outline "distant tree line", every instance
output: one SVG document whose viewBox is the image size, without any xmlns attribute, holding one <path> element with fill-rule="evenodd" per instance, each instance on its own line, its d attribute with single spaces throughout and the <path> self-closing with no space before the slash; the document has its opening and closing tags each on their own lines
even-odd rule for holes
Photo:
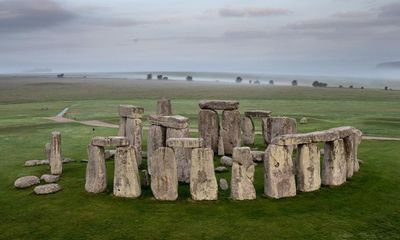
<svg viewBox="0 0 400 240">
<path fill-rule="evenodd" d="M 327 87 L 328 85 L 329 84 L 317 81 L 314 81 L 312 84 L 313 87 Z"/>
</svg>

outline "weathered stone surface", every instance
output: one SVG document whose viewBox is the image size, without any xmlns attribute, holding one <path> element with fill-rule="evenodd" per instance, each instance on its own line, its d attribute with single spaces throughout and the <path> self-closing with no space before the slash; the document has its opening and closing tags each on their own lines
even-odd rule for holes
<svg viewBox="0 0 400 240">
<path fill-rule="evenodd" d="M 140 182 L 142 187 L 149 187 L 150 185 L 150 177 L 147 170 L 146 171 L 145 169 L 140 171 Z"/>
<path fill-rule="evenodd" d="M 238 101 L 226 100 L 203 100 L 199 102 L 199 107 L 202 109 L 221 110 L 237 110 L 239 107 L 239 103 Z"/>
<path fill-rule="evenodd" d="M 106 168 L 104 156 L 104 148 L 92 145 L 88 145 L 88 161 L 86 169 L 86 176 L 85 191 L 92 193 L 100 193 L 105 191 L 107 186 L 106 173 Z"/>
<path fill-rule="evenodd" d="M 257 110 L 252 110 L 248 111 L 245 111 L 244 114 L 245 116 L 250 118 L 254 117 L 263 118 L 268 118 L 271 114 L 272 112 L 271 111 Z"/>
<path fill-rule="evenodd" d="M 154 151 L 152 156 L 151 173 L 151 187 L 154 197 L 158 200 L 167 200 L 172 201 L 177 199 L 178 195 L 178 188 L 177 167 L 174 152 L 172 148 L 161 147 Z"/>
<path fill-rule="evenodd" d="M 189 183 L 190 179 L 190 175 L 191 153 L 191 149 L 180 147 L 176 147 L 172 149 L 174 149 L 176 162 L 177 164 L 177 171 L 178 181 L 183 182 Z M 187 128 L 181 129 L 167 128 L 166 135 L 167 141 L 171 138 L 185 138 L 189 137 L 189 129 Z"/>
<path fill-rule="evenodd" d="M 292 157 L 292 147 L 288 146 L 269 145 L 265 153 L 264 164 L 265 171 L 264 184 L 264 195 L 274 198 L 279 198 L 295 196 L 296 194 L 295 176 L 294 173 Z"/>
<path fill-rule="evenodd" d="M 191 168 L 190 175 L 190 189 L 191 195 L 193 200 L 217 200 L 218 196 L 218 186 L 217 181 L 215 176 L 213 158 L 213 151 L 209 148 L 198 148 L 192 150 Z"/>
<path fill-rule="evenodd" d="M 200 137 L 204 139 L 204 143 L 206 147 L 213 149 L 214 153 L 218 153 L 218 142 L 219 138 L 220 126 L 218 114 L 216 111 L 212 110 L 205 109 L 201 109 L 199 112 L 198 117 L 198 129 Z"/>
<path fill-rule="evenodd" d="M 47 143 L 46 142 L 44 151 L 47 157 L 47 160 L 50 160 L 51 150 L 51 143 Z"/>
<path fill-rule="evenodd" d="M 299 124 L 307 124 L 308 123 L 308 119 L 306 117 L 302 117 L 299 122 L 301 123 Z"/>
<path fill-rule="evenodd" d="M 262 119 L 263 125 L 263 129 L 266 143 L 272 143 L 272 141 L 275 137 L 287 134 L 293 134 L 297 132 L 297 129 L 296 120 L 292 118 L 284 117 L 268 117 L 270 118 L 266 118 Z"/>
<path fill-rule="evenodd" d="M 222 156 L 225 155 L 224 146 L 223 137 L 221 136 L 219 136 L 218 145 L 218 156 Z"/>
<path fill-rule="evenodd" d="M 14 183 L 15 188 L 25 188 L 30 187 L 32 186 L 40 183 L 40 179 L 38 177 L 34 176 L 25 176 L 17 179 L 16 180 Z"/>
<path fill-rule="evenodd" d="M 169 99 L 161 99 L 157 101 L 157 114 L 159 115 L 168 116 L 172 115 L 172 111 L 171 100 Z"/>
<path fill-rule="evenodd" d="M 59 132 L 52 132 L 52 137 L 51 150 L 49 162 L 51 175 L 52 174 L 56 174 L 54 175 L 62 174 L 62 166 L 61 145 L 61 133 Z"/>
<path fill-rule="evenodd" d="M 118 133 L 118 136 L 125 136 L 126 127 L 126 123 L 127 119 L 126 117 L 120 117 L 120 121 Z"/>
<path fill-rule="evenodd" d="M 152 159 L 152 155 L 154 151 L 161 147 L 165 147 L 166 137 L 166 128 L 161 126 L 154 125 L 150 125 L 148 132 L 148 137 L 147 142 L 148 140 L 147 147 L 147 159 L 148 171 L 150 175 L 152 174 L 151 169 Z"/>
<path fill-rule="evenodd" d="M 227 156 L 222 156 L 220 160 L 220 164 L 224 166 L 230 167 L 232 166 L 232 162 L 233 162 L 232 158 Z"/>
<path fill-rule="evenodd" d="M 29 167 L 41 165 L 47 165 L 49 164 L 49 160 L 27 160 L 24 164 L 25 167 Z"/>
<path fill-rule="evenodd" d="M 202 138 L 189 138 L 185 137 L 187 138 L 168 138 L 166 142 L 166 144 L 168 147 L 179 148 L 200 148 L 204 147 L 204 142 Z"/>
<path fill-rule="evenodd" d="M 53 175 L 47 174 L 43 174 L 40 179 L 45 181 L 47 183 L 54 183 L 59 181 L 60 177 L 59 175 Z"/>
<path fill-rule="evenodd" d="M 94 137 L 91 142 L 92 145 L 102 147 L 110 147 L 127 146 L 130 144 L 129 139 L 123 136 L 111 136 L 109 137 Z"/>
<path fill-rule="evenodd" d="M 360 168 L 359 162 L 358 159 L 358 147 L 361 143 L 362 139 L 362 132 L 360 130 L 356 129 L 353 134 L 354 134 L 354 154 L 355 154 L 354 158 L 355 158 L 353 170 L 355 171 L 353 172 L 358 172 Z"/>
<path fill-rule="evenodd" d="M 149 118 L 150 123 L 154 125 L 158 125 L 163 126 L 169 128 L 173 128 L 180 129 L 187 128 L 189 125 L 189 119 L 186 117 L 178 115 L 170 116 L 154 115 L 150 115 Z"/>
<path fill-rule="evenodd" d="M 221 190 L 225 191 L 229 189 L 229 185 L 226 179 L 222 178 L 219 180 L 219 186 Z"/>
<path fill-rule="evenodd" d="M 233 200 L 249 200 L 256 199 L 256 194 L 255 189 L 253 184 L 254 180 L 254 176 L 255 168 L 252 160 L 251 151 L 249 147 L 237 147 L 233 149 L 233 163 L 232 167 L 231 190 L 231 196 Z"/>
<path fill-rule="evenodd" d="M 344 150 L 344 143 L 342 139 L 331 142 L 325 142 L 325 151 L 324 158 L 322 166 L 322 184 L 330 186 L 338 186 L 346 182 L 346 164 L 347 166 Z"/>
<path fill-rule="evenodd" d="M 224 149 L 224 153 L 227 154 L 232 154 L 234 146 L 235 147 L 236 147 L 240 146 L 241 142 L 241 128 L 240 130 L 241 121 L 240 112 L 236 110 L 232 110 L 234 111 L 223 111 L 222 114 L 222 130 L 221 135 L 223 139 Z"/>
<path fill-rule="evenodd" d="M 228 168 L 224 166 L 219 166 L 215 168 L 215 172 L 224 172 L 228 171 Z"/>
<path fill-rule="evenodd" d="M 350 135 L 350 136 L 343 139 L 344 147 L 344 153 L 346 161 L 346 177 L 347 179 L 351 179 L 354 173 L 354 168 L 356 159 L 355 158 L 355 138 L 354 134 Z"/>
<path fill-rule="evenodd" d="M 297 151 L 297 155 L 295 163 L 296 169 L 297 186 L 297 190 L 303 192 L 309 192 L 314 191 L 319 189 L 321 185 L 320 168 L 320 152 L 317 144 L 306 144 L 302 145 L 299 145 Z"/>
<path fill-rule="evenodd" d="M 255 129 L 253 121 L 250 117 L 244 117 L 242 120 L 241 124 L 242 136 L 242 140 L 244 145 L 250 145 L 254 143 L 255 135 Z"/>
<path fill-rule="evenodd" d="M 135 198 L 140 197 L 141 193 L 140 177 L 138 169 L 138 165 L 136 160 L 136 156 L 135 149 L 132 145 L 128 147 L 117 147 L 116 151 L 115 160 L 114 177 L 114 181 L 113 194 L 118 197 Z"/>
<path fill-rule="evenodd" d="M 142 134 L 143 124 L 141 119 L 132 119 L 128 118 L 126 122 L 125 136 L 128 138 L 130 145 L 134 147 L 136 155 L 136 159 L 138 166 L 140 166 L 142 162 Z"/>
<path fill-rule="evenodd" d="M 116 150 L 105 150 L 105 159 L 107 160 L 111 159 L 115 157 Z"/>
<path fill-rule="evenodd" d="M 121 117 L 131 118 L 135 119 L 136 118 L 142 118 L 144 112 L 144 108 L 139 106 L 127 105 L 119 105 L 118 110 Z"/>
<path fill-rule="evenodd" d="M 264 161 L 264 157 L 265 153 L 264 151 L 251 151 L 251 155 L 252 155 L 253 162 L 262 162 Z"/>
<path fill-rule="evenodd" d="M 53 183 L 49 183 L 51 184 L 48 184 L 37 186 L 34 188 L 34 193 L 38 195 L 44 195 L 48 194 L 55 193 L 61 190 L 61 186 L 60 188 L 59 184 Z"/>
</svg>

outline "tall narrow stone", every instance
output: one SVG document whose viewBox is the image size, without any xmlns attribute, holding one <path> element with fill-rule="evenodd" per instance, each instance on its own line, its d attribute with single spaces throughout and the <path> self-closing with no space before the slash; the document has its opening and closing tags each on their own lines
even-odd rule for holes
<svg viewBox="0 0 400 240">
<path fill-rule="evenodd" d="M 263 134 L 265 138 L 265 142 L 269 144 L 273 141 L 271 140 L 276 137 L 281 135 L 297 133 L 297 127 L 296 120 L 292 118 L 284 117 L 269 117 L 265 119 L 262 119 L 263 127 Z"/>
<path fill-rule="evenodd" d="M 320 152 L 317 144 L 304 144 L 298 146 L 297 153 L 296 161 L 295 162 L 296 170 L 297 186 L 297 190 L 303 192 L 307 192 L 314 191 L 319 189 L 321 185 L 320 168 Z"/>
<path fill-rule="evenodd" d="M 191 149 L 189 149 L 181 147 L 176 147 L 175 149 L 174 147 L 175 156 L 177 164 L 177 169 L 178 181 L 183 182 L 189 183 L 190 179 L 190 175 L 191 153 Z M 167 139 L 172 138 L 185 138 L 189 137 L 189 128 L 180 129 L 168 128 L 167 127 L 166 136 Z"/>
<path fill-rule="evenodd" d="M 177 199 L 178 195 L 178 187 L 177 168 L 175 156 L 174 152 L 172 148 L 161 147 L 154 151 L 152 156 L 151 173 L 151 187 L 154 197 L 158 200 L 167 200 L 172 201 Z"/>
<path fill-rule="evenodd" d="M 120 117 L 120 123 L 119 125 L 118 136 L 125 136 L 126 122 L 127 118 L 125 117 Z"/>
<path fill-rule="evenodd" d="M 50 160 L 51 152 L 51 143 L 46 143 L 45 146 L 45 153 L 47 157 L 47 160 Z"/>
<path fill-rule="evenodd" d="M 213 151 L 209 148 L 198 148 L 192 150 L 191 168 L 190 175 L 190 189 L 191 195 L 193 200 L 218 200 L 218 186 L 217 181 L 215 176 L 213 158 Z"/>
<path fill-rule="evenodd" d="M 151 169 L 152 155 L 154 151 L 161 147 L 165 147 L 166 135 L 166 128 L 161 126 L 155 125 L 150 125 L 148 132 L 148 137 L 147 142 L 148 140 L 147 149 L 147 157 L 148 171 L 150 175 L 151 173 Z"/>
<path fill-rule="evenodd" d="M 351 179 L 354 173 L 354 168 L 356 159 L 355 158 L 355 138 L 354 134 L 351 135 L 343 139 L 344 145 L 344 152 L 346 163 L 346 177 L 347 179 Z"/>
<path fill-rule="evenodd" d="M 355 153 L 354 160 L 355 158 L 354 165 L 354 172 L 358 172 L 360 168 L 359 162 L 358 159 L 358 148 L 361 143 L 362 139 L 362 135 L 361 131 L 356 131 L 354 134 L 354 155 Z"/>
<path fill-rule="evenodd" d="M 240 113 L 238 110 L 224 110 L 222 113 L 222 135 L 224 146 L 224 150 L 225 154 L 232 154 L 234 146 L 235 147 L 236 147 L 240 146 L 241 142 L 241 133 L 240 124 L 241 120 Z"/>
<path fill-rule="evenodd" d="M 52 132 L 51 152 L 50 153 L 50 170 L 51 174 L 56 175 L 62 174 L 62 167 L 61 146 L 61 133 L 59 132 Z"/>
<path fill-rule="evenodd" d="M 220 130 L 218 113 L 217 112 L 213 110 L 202 109 L 199 111 L 198 120 L 198 128 L 200 136 L 200 137 L 204 139 L 205 145 L 207 147 L 213 149 L 214 153 L 218 153 L 218 148 L 219 132 Z"/>
<path fill-rule="evenodd" d="M 243 144 L 246 145 L 250 145 L 254 143 L 255 135 L 255 127 L 253 121 L 250 117 L 243 117 L 241 125 L 242 134 Z"/>
<path fill-rule="evenodd" d="M 143 124 L 141 119 L 135 119 L 127 118 L 126 123 L 125 135 L 128 139 L 131 145 L 135 148 L 136 158 L 138 166 L 140 166 L 142 161 L 142 146 L 141 148 L 142 142 L 142 134 Z"/>
<path fill-rule="evenodd" d="M 140 174 L 139 176 L 138 165 L 136 159 L 136 149 L 132 146 L 127 147 L 117 147 L 115 156 L 114 179 L 114 185 L 113 192 L 116 197 L 136 198 L 141 195 Z"/>
<path fill-rule="evenodd" d="M 86 169 L 86 176 L 85 191 L 92 193 L 100 193 L 105 191 L 107 187 L 106 174 L 106 168 L 104 154 L 104 148 L 92 145 L 88 145 L 88 161 Z"/>
<path fill-rule="evenodd" d="M 324 150 L 324 158 L 322 166 L 322 185 L 337 186 L 343 184 L 346 180 L 346 164 L 347 166 L 344 150 L 344 143 L 342 139 L 331 142 L 326 142 Z"/>
<path fill-rule="evenodd" d="M 232 155 L 233 161 L 232 167 L 231 190 L 231 196 L 233 200 L 249 200 L 256 199 L 256 192 L 253 184 L 254 180 L 254 176 L 255 168 L 252 158 L 251 151 L 249 147 L 237 147 L 233 149 L 233 157 Z"/>
<path fill-rule="evenodd" d="M 264 183 L 264 195 L 274 198 L 279 198 L 295 196 L 296 194 L 296 188 L 292 157 L 292 147 L 288 146 L 280 146 L 270 144 L 265 152 L 264 165 L 265 170 Z"/>
<path fill-rule="evenodd" d="M 171 99 L 161 99 L 157 101 L 157 113 L 158 115 L 162 115 L 167 116 L 172 115 Z"/>
</svg>

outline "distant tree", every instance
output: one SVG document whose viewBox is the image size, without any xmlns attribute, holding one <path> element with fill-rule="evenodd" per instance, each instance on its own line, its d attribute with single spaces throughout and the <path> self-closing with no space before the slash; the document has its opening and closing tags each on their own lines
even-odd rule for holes
<svg viewBox="0 0 400 240">
<path fill-rule="evenodd" d="M 349 88 L 352 89 L 354 88 L 353 85 L 350 85 Z"/>
<path fill-rule="evenodd" d="M 385 86 L 384 90 L 388 90 L 388 86 Z"/>
<path fill-rule="evenodd" d="M 269 80 L 269 85 L 274 85 L 274 80 Z"/>
<path fill-rule="evenodd" d="M 62 74 L 58 74 L 57 77 L 58 78 L 63 78 L 64 77 L 64 73 L 60 73 Z"/>
<path fill-rule="evenodd" d="M 242 81 L 242 77 L 238 76 L 236 79 L 236 83 L 241 83 Z"/>
<path fill-rule="evenodd" d="M 163 78 L 163 75 L 159 74 L 158 76 L 157 74 L 157 79 L 160 80 L 164 79 Z"/>
<path fill-rule="evenodd" d="M 361 89 L 364 89 L 364 86 L 361 86 Z"/>
<path fill-rule="evenodd" d="M 254 83 L 255 84 L 260 84 L 260 81 L 259 80 L 255 80 Z"/>
<path fill-rule="evenodd" d="M 298 81 L 297 80 L 293 80 L 292 82 L 292 86 L 297 86 L 298 85 Z"/>
<path fill-rule="evenodd" d="M 166 80 L 168 80 L 168 78 L 169 77 L 165 76 L 161 79 Z"/>
<path fill-rule="evenodd" d="M 343 85 L 339 85 L 339 88 L 343 88 Z"/>
<path fill-rule="evenodd" d="M 187 81 L 193 81 L 193 77 L 190 75 L 189 74 L 186 78 Z"/>
<path fill-rule="evenodd" d="M 148 73 L 150 74 L 147 74 L 147 80 L 152 80 L 152 74 Z"/>
<path fill-rule="evenodd" d="M 252 84 L 253 81 L 251 80 L 249 80 L 249 84 Z"/>
<path fill-rule="evenodd" d="M 313 87 L 327 87 L 328 85 L 329 84 L 317 81 L 314 81 L 312 84 Z"/>
</svg>

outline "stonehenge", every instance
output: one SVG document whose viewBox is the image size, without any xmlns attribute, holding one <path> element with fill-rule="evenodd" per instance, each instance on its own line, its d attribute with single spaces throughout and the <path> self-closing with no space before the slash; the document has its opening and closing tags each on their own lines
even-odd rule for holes
<svg viewBox="0 0 400 240">
<path fill-rule="evenodd" d="M 282 135 L 289 134 L 293 134 L 297 133 L 297 127 L 296 120 L 292 118 L 284 117 L 270 117 L 266 118 L 262 118 L 262 130 L 265 143 L 270 144 L 275 137 Z"/>
<path fill-rule="evenodd" d="M 136 156 L 136 148 L 132 146 L 128 147 L 117 147 L 115 157 L 114 178 L 113 195 L 120 197 L 137 198 L 141 195 L 141 191 L 140 178 Z"/>
<path fill-rule="evenodd" d="M 193 200 L 218 200 L 218 186 L 217 181 L 215 176 L 213 159 L 214 153 L 212 149 L 208 148 L 196 148 L 192 150 L 192 155 L 190 173 L 190 190 L 191 196 Z"/>
<path fill-rule="evenodd" d="M 243 138 L 243 144 L 245 145 L 249 145 L 254 144 L 255 136 L 255 131 L 254 118 L 260 118 L 262 123 L 267 121 L 266 119 L 270 117 L 271 113 L 271 111 L 257 110 L 252 110 L 244 112 L 244 116 L 242 119 L 242 124 L 241 126 Z M 263 137 L 264 135 L 264 130 L 263 132 Z"/>
</svg>

